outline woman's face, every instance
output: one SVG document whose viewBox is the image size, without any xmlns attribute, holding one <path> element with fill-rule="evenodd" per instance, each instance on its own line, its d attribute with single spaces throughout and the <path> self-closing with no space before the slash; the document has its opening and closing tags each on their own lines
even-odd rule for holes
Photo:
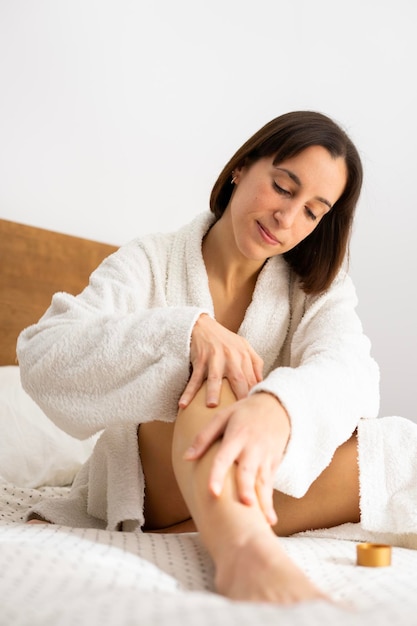
<svg viewBox="0 0 417 626">
<path fill-rule="evenodd" d="M 342 157 L 333 158 L 327 150 L 320 146 L 312 146 L 274 166 L 272 157 L 263 158 L 250 165 L 235 170 L 235 188 L 226 211 L 231 219 L 235 240 L 238 248 L 245 257 L 252 260 L 263 261 L 270 257 L 287 252 L 309 235 L 342 194 L 347 180 L 347 173 L 345 161 Z"/>
</svg>

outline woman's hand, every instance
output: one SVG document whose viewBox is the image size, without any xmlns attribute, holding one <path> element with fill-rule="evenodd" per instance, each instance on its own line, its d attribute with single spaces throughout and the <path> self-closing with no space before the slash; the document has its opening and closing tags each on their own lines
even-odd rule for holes
<svg viewBox="0 0 417 626">
<path fill-rule="evenodd" d="M 277 521 L 273 505 L 273 481 L 274 475 L 281 461 L 290 436 L 290 421 L 287 413 L 277 398 L 264 391 L 238 401 L 216 413 L 213 418 L 200 432 L 195 438 L 191 446 L 185 453 L 185 460 L 195 460 L 203 456 L 212 444 L 221 438 L 221 442 L 213 463 L 209 480 L 209 489 L 216 497 L 221 493 L 226 474 L 233 464 L 236 464 L 236 482 L 238 497 L 243 504 L 253 505 L 257 500 L 269 523 L 273 526 Z"/>
<path fill-rule="evenodd" d="M 185 408 L 190 403 L 203 383 L 207 379 L 206 405 L 211 408 L 218 405 L 223 378 L 227 378 L 237 399 L 245 398 L 252 387 L 262 380 L 263 361 L 244 338 L 230 331 L 206 314 L 202 314 L 195 324 L 192 334 L 190 356 L 192 367 L 192 375 L 179 401 L 179 408 Z"/>
</svg>

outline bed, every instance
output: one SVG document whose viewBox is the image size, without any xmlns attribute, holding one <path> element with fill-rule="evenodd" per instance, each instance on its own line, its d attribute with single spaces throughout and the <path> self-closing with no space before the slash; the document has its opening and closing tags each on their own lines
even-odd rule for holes
<svg viewBox="0 0 417 626">
<path fill-rule="evenodd" d="M 46 496 L 63 497 L 81 465 L 92 451 L 95 439 L 79 442 L 56 428 L 22 390 L 15 353 L 16 340 L 20 330 L 37 320 L 49 305 L 52 294 L 57 291 L 79 292 L 87 283 L 89 275 L 102 259 L 115 250 L 113 246 L 0 219 L 0 626 L 11 626 L 97 626 L 128 626 L 141 625 L 164 626 L 265 625 L 316 626 L 375 623 L 379 626 L 417 624 L 417 551 L 397 546 L 392 547 L 392 565 L 384 567 L 361 567 L 356 564 L 356 546 L 359 541 L 386 541 L 384 537 L 365 536 L 359 524 L 348 524 L 328 530 L 304 533 L 280 540 L 292 558 L 333 599 L 289 607 L 230 601 L 216 594 L 213 585 L 213 566 L 197 533 L 175 534 L 147 534 L 71 528 L 61 526 L 24 524 L 25 514 L 33 504 Z"/>
</svg>

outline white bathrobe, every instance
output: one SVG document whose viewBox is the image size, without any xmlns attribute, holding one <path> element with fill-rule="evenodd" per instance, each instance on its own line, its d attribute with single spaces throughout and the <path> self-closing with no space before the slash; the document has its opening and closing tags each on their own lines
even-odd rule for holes
<svg viewBox="0 0 417 626">
<path fill-rule="evenodd" d="M 55 294 L 50 307 L 38 323 L 24 330 L 18 341 L 18 355 L 23 386 L 50 418 L 60 427 L 74 436 L 84 438 L 105 429 L 90 460 L 77 477 L 68 501 L 43 502 L 35 511 L 53 522 L 70 525 L 114 528 L 143 526 L 144 481 L 137 446 L 137 424 L 153 420 L 174 421 L 177 411 L 177 403 L 189 377 L 191 333 L 195 322 L 203 311 L 215 317 L 202 253 L 202 239 L 213 221 L 212 214 L 204 213 L 177 233 L 153 235 L 134 240 L 106 259 L 91 276 L 89 285 L 77 298 L 65 293 Z M 351 279 L 342 270 L 328 291 L 319 296 L 306 296 L 283 258 L 278 256 L 267 261 L 258 278 L 252 300 L 239 331 L 264 360 L 264 380 L 253 388 L 251 393 L 266 390 L 276 395 L 288 411 L 291 422 L 291 437 L 283 460 L 275 477 L 274 488 L 299 498 L 329 463 L 337 447 L 349 438 L 362 418 L 376 417 L 379 404 L 379 370 L 370 355 L 370 345 L 355 311 L 357 300 Z"/>
</svg>

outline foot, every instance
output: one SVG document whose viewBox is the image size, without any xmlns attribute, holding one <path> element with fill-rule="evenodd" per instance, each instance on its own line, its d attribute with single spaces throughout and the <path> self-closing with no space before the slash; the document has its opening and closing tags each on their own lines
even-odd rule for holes
<svg viewBox="0 0 417 626">
<path fill-rule="evenodd" d="M 323 599 L 328 599 L 291 560 L 282 548 L 277 537 L 271 533 L 263 533 L 251 537 L 239 546 L 230 549 L 229 553 L 223 555 L 221 562 L 217 564 L 215 585 L 219 593 L 234 600 L 268 602 L 289 605 L 304 601 Z"/>
</svg>

